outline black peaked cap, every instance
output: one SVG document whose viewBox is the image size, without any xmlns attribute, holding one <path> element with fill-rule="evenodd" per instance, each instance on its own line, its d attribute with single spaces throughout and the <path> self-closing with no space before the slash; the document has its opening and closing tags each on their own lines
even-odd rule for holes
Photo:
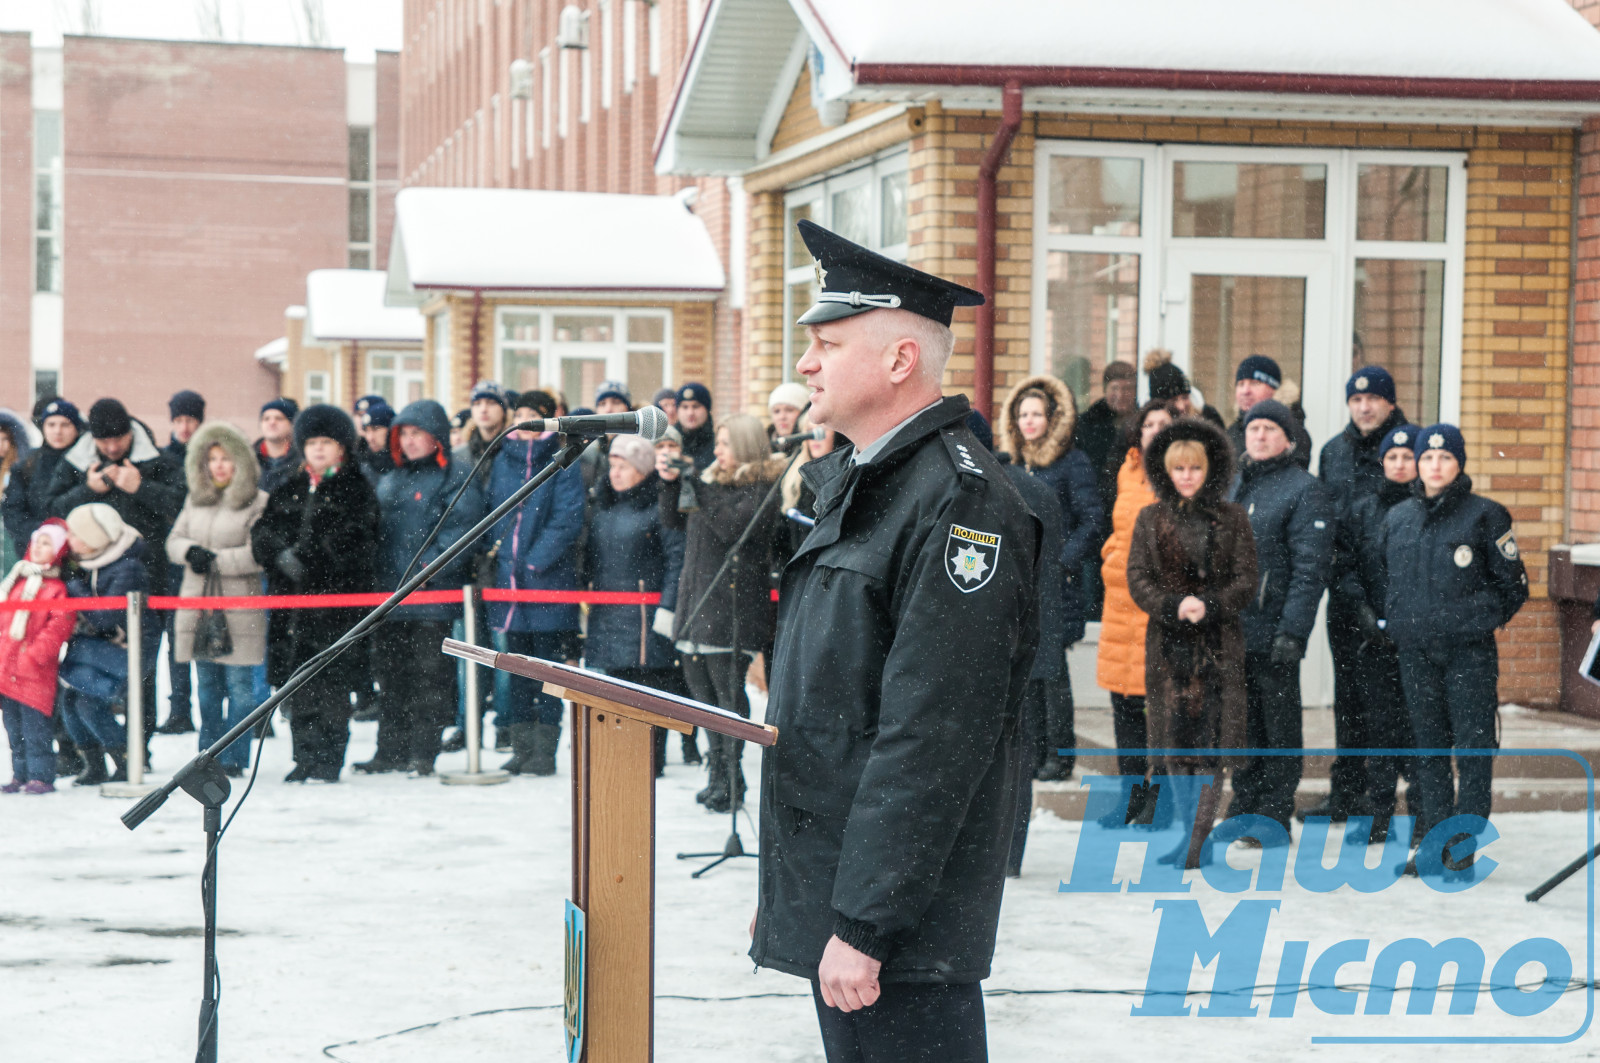
<svg viewBox="0 0 1600 1063">
<path fill-rule="evenodd" d="M 949 326 L 956 306 L 979 306 L 986 301 L 981 293 L 922 271 L 872 251 L 805 219 L 796 224 L 808 249 L 817 262 L 821 292 L 816 303 L 799 318 L 797 324 L 810 325 L 836 320 L 882 308 L 900 308 Z"/>
</svg>

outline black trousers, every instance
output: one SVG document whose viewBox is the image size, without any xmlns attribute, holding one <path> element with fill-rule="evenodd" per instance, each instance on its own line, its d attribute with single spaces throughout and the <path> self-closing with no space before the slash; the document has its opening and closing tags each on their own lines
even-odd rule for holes
<svg viewBox="0 0 1600 1063">
<path fill-rule="evenodd" d="M 376 632 L 376 661 L 384 693 L 379 720 L 376 760 L 399 764 L 421 759 L 431 764 L 439 751 L 443 729 L 454 717 L 457 700 L 457 671 L 454 660 L 440 652 L 441 642 L 451 634 L 450 621 L 414 620 L 389 621 Z"/>
<path fill-rule="evenodd" d="M 986 1027 L 981 984 L 882 983 L 880 999 L 867 1008 L 847 1013 L 824 1004 L 819 983 L 812 981 L 813 992 L 827 1063 L 983 1063 L 987 1062 Z"/>
<path fill-rule="evenodd" d="M 1400 670 L 1416 748 L 1498 749 L 1496 733 L 1498 662 L 1497 646 L 1492 635 L 1479 639 L 1402 647 L 1399 653 Z M 1492 755 L 1459 756 L 1454 779 L 1450 756 L 1417 756 L 1417 770 L 1421 798 L 1414 838 L 1450 815 L 1476 815 L 1488 819 L 1492 805 Z"/>
<path fill-rule="evenodd" d="M 351 709 L 349 685 L 336 674 L 329 679 L 331 669 L 312 677 L 291 696 L 290 703 L 290 721 L 293 757 L 297 765 L 318 777 L 336 779 L 342 769 L 348 744 Z"/>
<path fill-rule="evenodd" d="M 193 703 L 192 662 L 176 662 L 175 620 L 177 610 L 165 610 L 162 615 L 162 627 L 168 644 L 169 656 L 170 708 L 168 719 L 174 716 L 193 721 Z M 169 580 L 166 590 L 173 595 L 177 595 L 181 586 L 182 574 L 186 566 L 173 564 L 169 569 Z M 154 715 L 154 705 L 151 701 L 148 712 Z"/>
<path fill-rule="evenodd" d="M 1300 664 L 1275 665 L 1267 654 L 1246 654 L 1247 717 L 1246 743 L 1250 748 L 1293 750 L 1303 749 L 1303 710 L 1300 686 Z M 1286 755 L 1258 755 L 1233 776 L 1233 797 L 1227 812 L 1228 817 L 1250 814 L 1264 815 L 1290 828 L 1297 790 L 1303 771 L 1303 754 Z"/>
<path fill-rule="evenodd" d="M 1393 643 L 1382 640 L 1365 647 L 1358 669 L 1365 703 L 1368 748 L 1409 750 L 1415 746 L 1401 678 L 1398 652 Z M 1394 755 L 1372 755 L 1367 758 L 1365 775 L 1367 788 L 1363 807 L 1359 811 L 1383 820 L 1393 815 L 1397 806 L 1397 789 L 1400 778 L 1415 781 L 1415 758 L 1404 754 Z M 1420 791 L 1408 792 L 1408 811 L 1415 816 L 1418 810 L 1411 802 L 1420 800 Z"/>
<path fill-rule="evenodd" d="M 1354 605 L 1343 596 L 1330 596 L 1327 620 L 1328 639 L 1334 666 L 1334 698 L 1333 707 L 1336 745 L 1340 750 L 1378 747 L 1370 735 L 1370 721 L 1376 692 L 1370 689 L 1368 669 L 1363 668 L 1364 648 L 1354 620 Z M 1364 796 L 1368 788 L 1366 756 L 1341 753 L 1336 756 L 1330 770 L 1330 805 L 1334 808 L 1352 814 L 1363 812 Z"/>
<path fill-rule="evenodd" d="M 1117 748 L 1125 750 L 1144 750 L 1149 748 L 1145 697 L 1112 693 L 1111 702 L 1113 714 L 1114 739 Z M 1119 775 L 1144 777 L 1148 768 L 1148 759 L 1145 754 L 1118 754 L 1117 770 Z"/>
<path fill-rule="evenodd" d="M 684 655 L 681 659 L 683 677 L 693 699 L 736 712 L 747 719 L 752 713 L 745 691 L 745 674 L 753 657 L 741 650 L 737 664 L 730 664 L 730 653 L 696 654 Z M 707 731 L 709 750 L 730 765 L 737 765 L 743 753 L 745 742 Z"/>
</svg>

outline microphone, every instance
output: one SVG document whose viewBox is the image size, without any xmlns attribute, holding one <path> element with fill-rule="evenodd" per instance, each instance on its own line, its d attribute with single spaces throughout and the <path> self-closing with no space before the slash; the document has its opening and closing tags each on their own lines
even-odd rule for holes
<svg viewBox="0 0 1600 1063">
<path fill-rule="evenodd" d="M 785 510 L 784 516 L 788 519 L 807 528 L 814 527 L 816 522 L 813 518 L 805 514 L 797 508 L 791 507 Z"/>
<path fill-rule="evenodd" d="M 785 450 L 803 441 L 814 440 L 820 441 L 826 438 L 826 428 L 818 427 L 809 431 L 773 438 L 772 445 L 775 451 Z"/>
<path fill-rule="evenodd" d="M 572 435 L 590 436 L 624 434 L 637 434 L 652 442 L 660 439 L 669 427 L 666 416 L 660 408 L 650 405 L 635 411 L 625 413 L 566 417 L 525 421 L 514 426 L 519 430 L 558 433 Z"/>
</svg>

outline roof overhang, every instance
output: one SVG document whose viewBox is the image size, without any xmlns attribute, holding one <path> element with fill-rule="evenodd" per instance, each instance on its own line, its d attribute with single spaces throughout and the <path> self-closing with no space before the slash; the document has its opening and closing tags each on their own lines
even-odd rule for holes
<svg viewBox="0 0 1600 1063">
<path fill-rule="evenodd" d="M 414 308 L 394 308 L 385 304 L 386 273 L 374 270 L 325 269 L 313 271 L 307 276 L 307 321 L 304 334 L 306 342 L 317 344 L 344 343 L 422 343 L 426 323 Z"/>
<path fill-rule="evenodd" d="M 656 146 L 657 173 L 741 174 L 762 163 L 771 139 L 773 108 L 787 102 L 799 69 L 778 57 L 811 48 L 818 100 L 920 102 L 937 99 L 949 107 L 995 107 L 1002 86 L 1014 82 L 1023 89 L 1025 109 L 1229 116 L 1493 124 L 1522 123 L 1573 125 L 1600 111 L 1600 34 L 1564 0 L 1345 0 L 1337 5 L 1305 0 L 1123 0 L 1113 5 L 1099 0 L 986 0 L 981 18 L 973 18 L 969 0 L 714 0 L 696 39 Z"/>
<path fill-rule="evenodd" d="M 288 349 L 288 339 L 284 337 L 279 337 L 256 349 L 254 356 L 257 361 L 263 365 L 278 369 L 282 369 L 285 363 Z"/>
<path fill-rule="evenodd" d="M 725 288 L 726 278 L 717 249 L 702 221 L 678 197 L 504 189 L 410 188 L 399 192 L 385 298 L 389 305 L 419 306 L 433 293 L 457 292 L 490 295 L 548 292 L 569 297 L 594 297 L 633 302 L 715 298 Z"/>
</svg>

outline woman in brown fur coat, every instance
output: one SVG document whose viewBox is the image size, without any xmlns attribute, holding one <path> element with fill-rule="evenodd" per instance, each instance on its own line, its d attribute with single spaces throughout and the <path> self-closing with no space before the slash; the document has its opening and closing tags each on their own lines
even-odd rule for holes
<svg viewBox="0 0 1600 1063">
<path fill-rule="evenodd" d="M 1134 601 L 1149 615 L 1145 652 L 1147 707 L 1151 748 L 1169 751 L 1157 757 L 1157 774 L 1214 776 L 1199 796 L 1192 834 L 1162 859 L 1196 867 L 1210 858 L 1205 843 L 1217 810 L 1224 767 L 1237 767 L 1236 759 L 1214 752 L 1245 746 L 1246 703 L 1244 638 L 1239 614 L 1249 604 L 1258 584 L 1255 545 L 1247 513 L 1239 506 L 1223 500 L 1232 476 L 1232 449 L 1223 433 L 1199 419 L 1184 418 L 1162 430 L 1145 450 L 1146 474 L 1158 501 L 1142 510 L 1135 524 L 1128 563 L 1128 585 Z"/>
</svg>

